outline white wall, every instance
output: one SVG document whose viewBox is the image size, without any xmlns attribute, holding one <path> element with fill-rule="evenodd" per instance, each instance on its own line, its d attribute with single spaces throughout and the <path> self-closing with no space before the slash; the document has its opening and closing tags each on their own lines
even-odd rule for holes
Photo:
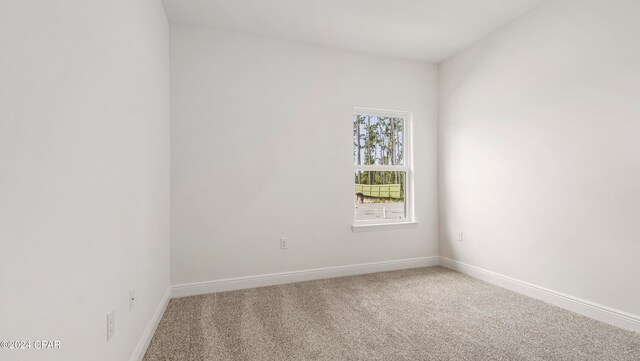
<svg viewBox="0 0 640 361">
<path fill-rule="evenodd" d="M 169 286 L 170 160 L 168 23 L 161 4 L 155 0 L 134 0 L 90 1 L 80 0 L 40 1 L 8 0 L 1 3 L 0 20 L 0 340 L 60 340 L 60 350 L 0 350 L 0 360 L 128 360 Z M 115 309 L 116 334 L 110 342 L 106 342 L 106 313 Z M 135 289 L 138 302 L 132 312 L 128 311 L 128 291 Z"/>
<path fill-rule="evenodd" d="M 436 166 L 437 160 L 436 101 L 436 66 L 427 63 L 399 60 L 325 48 L 252 37 L 181 25 L 171 25 L 172 135 L 172 283 L 177 284 L 306 269 L 438 255 Z M 417 227 L 390 231 L 352 233 L 350 228 L 353 216 L 352 115 L 354 106 L 413 111 L 414 115 L 416 206 Z M 279 250 L 280 236 L 290 237 L 289 250 Z"/>
<path fill-rule="evenodd" d="M 440 65 L 439 117 L 440 141 L 440 255 L 640 316 L 640 261 L 640 111 L 640 2 L 633 0 L 571 0 L 549 2 Z M 464 230 L 464 242 L 455 242 L 454 231 Z"/>
</svg>

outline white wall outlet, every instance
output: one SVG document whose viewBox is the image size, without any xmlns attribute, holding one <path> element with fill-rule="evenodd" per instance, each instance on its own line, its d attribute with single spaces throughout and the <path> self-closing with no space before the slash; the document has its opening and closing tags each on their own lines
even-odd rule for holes
<svg viewBox="0 0 640 361">
<path fill-rule="evenodd" d="M 456 240 L 460 242 L 464 241 L 463 240 L 463 231 L 459 230 L 457 231 L 456 232 Z"/>
<path fill-rule="evenodd" d="M 288 249 L 288 238 L 284 237 L 283 237 L 281 238 L 280 239 L 280 248 L 283 249 Z"/>
<path fill-rule="evenodd" d="M 134 307 L 135 299 L 135 291 L 131 290 L 129 292 L 129 308 L 130 312 Z"/>
<path fill-rule="evenodd" d="M 113 336 L 115 332 L 115 311 L 111 311 L 111 313 L 107 314 L 107 341 L 109 341 Z"/>
</svg>

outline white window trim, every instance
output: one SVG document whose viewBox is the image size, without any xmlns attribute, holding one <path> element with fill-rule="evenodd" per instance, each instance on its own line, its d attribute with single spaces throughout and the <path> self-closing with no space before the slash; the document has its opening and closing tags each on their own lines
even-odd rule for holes
<svg viewBox="0 0 640 361">
<path fill-rule="evenodd" d="M 411 221 L 399 221 L 392 223 L 387 223 L 365 224 L 354 224 L 351 226 L 352 232 L 382 231 L 398 229 L 411 228 L 417 226 L 419 222 Z"/>
<path fill-rule="evenodd" d="M 400 117 L 404 119 L 404 133 L 403 166 L 372 166 L 354 165 L 354 172 L 361 170 L 383 170 L 402 171 L 406 172 L 405 179 L 405 194 L 406 218 L 401 219 L 377 220 L 355 220 L 355 208 L 354 208 L 352 228 L 354 232 L 358 231 L 382 229 L 389 229 L 398 227 L 415 226 L 417 223 L 415 219 L 414 192 L 413 151 L 413 113 L 408 111 L 385 110 L 359 107 L 354 107 L 353 112 L 354 115 L 360 115 L 364 114 L 388 117 Z"/>
</svg>

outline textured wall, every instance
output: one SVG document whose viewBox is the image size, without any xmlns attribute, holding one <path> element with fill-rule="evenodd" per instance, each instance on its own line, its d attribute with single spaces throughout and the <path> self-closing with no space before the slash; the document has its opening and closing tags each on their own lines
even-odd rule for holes
<svg viewBox="0 0 640 361">
<path fill-rule="evenodd" d="M 574 296 L 640 316 L 640 264 L 637 259 L 640 249 L 640 141 L 640 64 L 640 33 L 638 29 L 640 2 L 629 0 L 570 0 L 548 2 L 440 65 L 439 108 L 440 249 L 441 255 Z M 457 229 L 464 230 L 464 242 L 456 242 L 454 234 Z"/>
</svg>

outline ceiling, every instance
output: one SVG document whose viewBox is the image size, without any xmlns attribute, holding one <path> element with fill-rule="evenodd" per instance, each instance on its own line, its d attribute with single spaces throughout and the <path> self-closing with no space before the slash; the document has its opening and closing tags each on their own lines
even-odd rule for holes
<svg viewBox="0 0 640 361">
<path fill-rule="evenodd" d="M 394 57 L 423 60 L 437 63 L 448 58 L 486 35 L 545 1 L 541 0 L 163 0 L 169 20 L 174 23 L 190 24 L 240 32 L 250 34 L 353 50 Z"/>
</svg>

